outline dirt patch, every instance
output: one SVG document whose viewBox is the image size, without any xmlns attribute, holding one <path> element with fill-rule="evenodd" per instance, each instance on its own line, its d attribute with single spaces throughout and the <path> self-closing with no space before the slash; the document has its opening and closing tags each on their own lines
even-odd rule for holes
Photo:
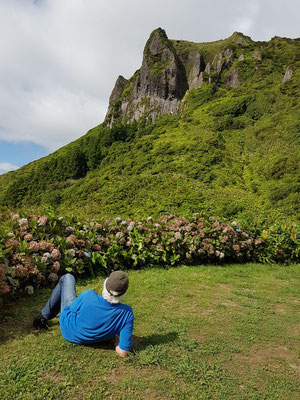
<svg viewBox="0 0 300 400">
<path fill-rule="evenodd" d="M 214 304 L 218 305 L 222 303 L 225 300 L 227 300 L 227 298 L 232 296 L 232 286 L 227 284 L 220 284 L 220 285 L 214 288 L 213 289 L 213 290 L 211 298 L 211 303 Z"/>
<path fill-rule="evenodd" d="M 149 377 L 160 378 L 164 377 L 168 378 L 172 375 L 168 370 L 158 367 L 153 367 L 131 368 L 127 366 L 118 365 L 119 366 L 110 370 L 106 380 L 110 383 L 116 384 L 124 378 L 129 376 L 133 376 L 136 378 L 144 378 L 149 379 Z"/>
<path fill-rule="evenodd" d="M 48 372 L 42 375 L 39 379 L 43 381 L 51 381 L 57 383 L 63 381 L 64 377 L 60 372 L 56 371 L 48 371 Z"/>
<path fill-rule="evenodd" d="M 232 307 L 236 308 L 236 307 L 240 308 L 241 306 L 238 304 L 230 300 L 226 300 L 220 304 L 227 306 L 228 307 Z"/>
<path fill-rule="evenodd" d="M 267 365 L 276 370 L 282 370 L 282 365 L 275 359 L 281 359 L 285 360 L 292 369 L 300 376 L 300 366 L 297 354 L 293 351 L 284 346 L 279 346 L 279 347 L 267 349 L 261 349 L 250 351 L 249 355 L 239 354 L 234 355 L 232 359 L 233 361 L 237 361 L 239 365 L 243 364 L 247 365 L 253 369 L 261 368 Z"/>
<path fill-rule="evenodd" d="M 110 370 L 108 375 L 106 378 L 107 382 L 114 384 L 115 384 L 120 381 L 125 377 L 128 376 L 129 372 L 130 371 L 128 367 L 120 365 L 116 368 L 114 368 Z"/>
<path fill-rule="evenodd" d="M 200 344 L 206 343 L 208 340 L 210 335 L 206 332 L 201 332 L 201 330 L 200 328 L 198 332 L 187 332 L 187 334 L 186 334 L 189 339 L 191 339 L 195 340 Z"/>
<path fill-rule="evenodd" d="M 291 306 L 291 303 L 296 305 L 300 304 L 300 302 L 297 300 L 293 300 L 288 304 L 276 304 L 274 308 L 274 312 L 280 314 L 284 315 L 289 314 L 300 314 L 300 311 L 293 311 L 294 306 Z"/>
<path fill-rule="evenodd" d="M 223 292 L 227 293 L 231 293 L 232 289 L 232 285 L 228 284 L 220 284 L 218 287 L 222 289 Z"/>
<path fill-rule="evenodd" d="M 292 325 L 291 324 L 288 328 L 288 332 L 293 335 L 298 336 L 300 336 L 300 323 Z"/>
<path fill-rule="evenodd" d="M 200 312 L 200 315 L 203 316 L 207 316 L 215 312 L 216 311 L 210 308 L 208 308 Z"/>
<path fill-rule="evenodd" d="M 290 301 L 292 302 L 291 303 L 298 305 L 300 305 L 300 300 L 294 299 Z"/>
<path fill-rule="evenodd" d="M 288 314 L 287 313 L 286 306 L 281 304 L 277 304 L 276 306 L 275 304 L 274 312 L 277 313 L 284 315 Z"/>
<path fill-rule="evenodd" d="M 136 381 L 138 380 L 142 380 L 147 382 L 147 389 L 144 389 L 143 394 L 139 394 L 140 399 L 154 400 L 162 398 L 160 393 L 156 389 L 156 383 L 162 379 L 166 381 L 172 382 L 176 388 L 181 389 L 185 389 L 185 384 L 182 378 L 178 377 L 174 379 L 171 372 L 164 368 L 158 367 L 129 368 L 128 366 L 119 366 L 109 371 L 109 375 L 104 379 L 109 383 L 118 386 L 118 384 L 123 385 L 122 381 L 132 378 Z M 116 387 L 114 390 L 118 390 Z"/>
</svg>

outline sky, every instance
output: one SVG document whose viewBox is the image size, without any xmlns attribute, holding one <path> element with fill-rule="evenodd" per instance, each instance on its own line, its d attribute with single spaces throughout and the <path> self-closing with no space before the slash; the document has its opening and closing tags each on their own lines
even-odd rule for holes
<svg viewBox="0 0 300 400">
<path fill-rule="evenodd" d="M 108 100 L 118 75 L 128 78 L 141 66 L 143 49 L 151 32 L 158 27 L 165 29 L 169 38 L 201 42 L 208 42 L 228 37 L 236 30 L 250 36 L 254 40 L 266 41 L 275 36 L 295 38 L 300 36 L 300 0 L 294 0 L 166 0 L 0 0 L 0 153 L 0 174 L 12 170 L 48 154 L 80 137 L 93 127 L 103 122 L 108 105 Z"/>
</svg>

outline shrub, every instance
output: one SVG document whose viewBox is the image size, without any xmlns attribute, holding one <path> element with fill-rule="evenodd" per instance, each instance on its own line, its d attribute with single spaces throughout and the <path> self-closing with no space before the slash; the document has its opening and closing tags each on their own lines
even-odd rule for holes
<svg viewBox="0 0 300 400">
<path fill-rule="evenodd" d="M 61 275 L 67 272 L 77 275 L 94 276 L 100 274 L 106 275 L 111 271 L 117 269 L 135 269 L 156 266 L 167 266 L 182 263 L 199 263 L 220 264 L 236 262 L 258 261 L 270 263 L 275 262 L 286 263 L 299 261 L 300 237 L 300 226 L 295 223 L 289 225 L 278 223 L 268 227 L 264 224 L 249 228 L 248 233 L 235 221 L 231 223 L 219 222 L 213 217 L 205 218 L 196 213 L 189 219 L 173 215 L 161 216 L 155 221 L 150 217 L 146 220 L 137 222 L 129 218 L 123 221 L 119 216 L 113 221 L 106 221 L 101 224 L 93 220 L 87 223 L 78 221 L 74 218 L 68 221 L 62 217 L 58 217 L 52 208 L 48 207 L 44 216 L 30 215 L 21 217 L 17 214 L 1 213 L 0 226 L 0 296 L 11 295 L 18 292 L 33 293 L 34 288 L 42 286 L 54 286 Z"/>
</svg>

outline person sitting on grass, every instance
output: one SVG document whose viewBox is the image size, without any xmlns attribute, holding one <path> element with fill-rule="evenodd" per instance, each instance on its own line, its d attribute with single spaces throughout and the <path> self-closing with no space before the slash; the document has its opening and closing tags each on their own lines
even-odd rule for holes
<svg viewBox="0 0 300 400">
<path fill-rule="evenodd" d="M 127 357 L 132 345 L 132 337 L 134 318 L 132 309 L 129 305 L 121 304 L 128 288 L 129 282 L 127 275 L 122 271 L 113 271 L 104 282 L 103 287 L 102 296 L 98 295 L 94 290 L 86 290 L 76 297 L 75 284 L 75 280 L 74 276 L 68 273 L 62 276 L 52 293 L 51 296 L 39 315 L 34 319 L 33 326 L 37 329 L 48 329 L 47 321 L 52 319 L 57 316 L 59 312 L 60 329 L 63 337 L 70 342 L 82 344 L 91 344 L 111 339 L 114 344 L 116 352 L 122 357 Z"/>
</svg>

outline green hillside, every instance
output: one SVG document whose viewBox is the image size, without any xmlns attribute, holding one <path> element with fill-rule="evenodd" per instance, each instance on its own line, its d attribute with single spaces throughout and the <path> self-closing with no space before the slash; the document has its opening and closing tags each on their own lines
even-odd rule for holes
<svg viewBox="0 0 300 400">
<path fill-rule="evenodd" d="M 261 215 L 273 219 L 280 218 L 299 217 L 300 205 L 300 115 L 299 98 L 300 76 L 299 70 L 300 60 L 299 39 L 274 38 L 268 42 L 254 42 L 249 38 L 245 37 L 243 46 L 232 40 L 199 44 L 181 41 L 172 41 L 173 48 L 183 59 L 187 49 L 196 48 L 207 58 L 213 59 L 213 54 L 228 45 L 234 54 L 233 65 L 222 70 L 219 76 L 203 82 L 201 88 L 187 90 L 181 103 L 179 115 L 164 115 L 154 122 L 144 119 L 127 124 L 116 121 L 111 129 L 104 123 L 92 129 L 84 136 L 50 155 L 7 174 L 0 176 L 0 202 L 2 206 L 35 208 L 45 203 L 50 203 L 63 213 L 73 212 L 101 217 L 113 217 L 118 215 L 135 217 L 171 213 L 186 215 L 197 212 L 227 218 L 251 218 Z M 232 88 L 227 82 L 233 70 L 238 77 L 239 84 Z M 188 60 L 184 67 L 188 75 Z M 128 86 L 121 96 L 128 93 Z"/>
</svg>

